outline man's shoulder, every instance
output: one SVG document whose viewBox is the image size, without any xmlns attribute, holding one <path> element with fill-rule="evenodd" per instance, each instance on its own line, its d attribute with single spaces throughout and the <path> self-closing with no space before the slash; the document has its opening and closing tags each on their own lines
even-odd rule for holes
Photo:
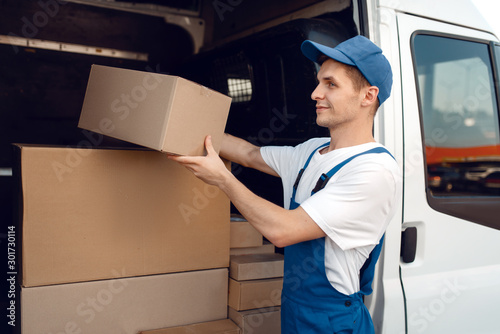
<svg viewBox="0 0 500 334">
<path fill-rule="evenodd" d="M 385 159 L 390 159 L 393 161 L 395 161 L 394 157 L 391 151 L 382 144 L 377 142 L 372 142 L 345 148 L 343 154 L 347 156 L 361 156 L 372 157 L 379 156 Z"/>
<path fill-rule="evenodd" d="M 302 143 L 294 147 L 296 148 L 296 149 L 301 151 L 302 152 L 311 152 L 322 145 L 330 142 L 330 138 L 328 137 L 316 137 L 318 138 L 313 138 L 309 139 Z"/>
<path fill-rule="evenodd" d="M 353 149 L 350 154 L 352 156 L 357 156 L 349 162 L 350 168 L 346 169 L 351 172 L 358 173 L 381 173 L 388 172 L 395 178 L 399 178 L 401 174 L 398 163 L 393 156 L 392 152 L 383 145 L 375 142 L 365 146 L 362 148 Z"/>
</svg>

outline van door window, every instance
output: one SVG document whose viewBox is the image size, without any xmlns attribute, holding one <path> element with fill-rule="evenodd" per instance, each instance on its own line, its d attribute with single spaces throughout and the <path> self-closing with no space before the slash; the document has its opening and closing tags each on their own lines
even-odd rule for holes
<svg viewBox="0 0 500 334">
<path fill-rule="evenodd" d="M 462 40 L 444 36 L 436 36 L 424 34 L 416 34 L 412 42 L 418 90 L 427 181 L 427 194 L 430 205 L 439 210 L 447 212 L 450 202 L 445 198 L 482 198 L 486 197 L 495 198 L 500 196 L 500 142 L 499 115 L 493 68 L 491 58 L 491 48 L 489 42 Z M 461 217 L 460 212 L 454 214 Z"/>
</svg>

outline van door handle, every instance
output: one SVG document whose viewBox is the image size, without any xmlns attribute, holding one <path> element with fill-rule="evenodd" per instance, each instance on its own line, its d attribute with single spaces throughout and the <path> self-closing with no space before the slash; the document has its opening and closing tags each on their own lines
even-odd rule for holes
<svg viewBox="0 0 500 334">
<path fill-rule="evenodd" d="M 416 255 L 417 239 L 417 227 L 408 227 L 402 232 L 401 243 L 401 258 L 404 263 L 412 263 L 415 259 Z"/>
</svg>

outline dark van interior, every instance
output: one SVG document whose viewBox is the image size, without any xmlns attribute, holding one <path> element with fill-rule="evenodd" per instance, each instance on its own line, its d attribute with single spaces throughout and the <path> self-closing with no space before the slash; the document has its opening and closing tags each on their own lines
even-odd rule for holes
<svg viewBox="0 0 500 334">
<path fill-rule="evenodd" d="M 101 147 L 136 147 L 132 144 L 109 138 L 95 142 L 77 126 L 91 65 L 96 64 L 182 76 L 232 97 L 233 101 L 225 131 L 259 145 L 294 145 L 314 136 L 329 135 L 315 124 L 314 101 L 309 97 L 316 84 L 316 66 L 301 54 L 300 45 L 305 38 L 334 45 L 358 33 L 353 20 L 352 3 L 344 1 L 288 1 L 284 4 L 265 1 L 201 1 L 150 0 L 142 1 L 51 0 L 35 1 L 0 0 L 0 116 L 2 127 L 0 134 L 0 199 L 2 215 L 7 223 L 12 221 L 12 177 L 10 172 L 14 166 L 11 143 L 25 143 L 70 146 L 78 146 L 85 142 Z M 232 164 L 233 172 L 254 192 L 278 204 L 282 203 L 281 183 L 278 179 Z M 203 45 L 188 30 L 196 32 L 203 28 Z M 309 6 L 321 14 L 314 16 L 306 11 Z M 191 21 L 178 24 L 179 18 Z"/>
</svg>

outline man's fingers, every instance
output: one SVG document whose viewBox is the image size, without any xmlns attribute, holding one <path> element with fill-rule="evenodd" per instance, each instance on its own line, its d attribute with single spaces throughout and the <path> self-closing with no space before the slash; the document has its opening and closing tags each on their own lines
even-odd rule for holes
<svg viewBox="0 0 500 334">
<path fill-rule="evenodd" d="M 196 157 L 187 156 L 183 156 L 167 155 L 168 159 L 173 160 L 177 162 L 185 165 L 186 164 L 190 164 L 195 162 Z"/>
<path fill-rule="evenodd" d="M 205 139 L 205 147 L 207 151 L 207 155 L 208 154 L 216 153 L 214 148 L 213 147 L 211 135 L 207 135 Z"/>
</svg>

